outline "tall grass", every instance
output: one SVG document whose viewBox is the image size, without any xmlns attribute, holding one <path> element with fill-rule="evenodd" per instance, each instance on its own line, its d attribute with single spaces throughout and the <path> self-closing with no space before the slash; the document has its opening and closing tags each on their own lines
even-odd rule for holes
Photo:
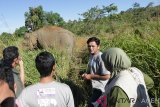
<svg viewBox="0 0 160 107">
<path fill-rule="evenodd" d="M 134 66 L 138 68 L 151 77 L 154 81 L 154 86 L 149 92 L 150 97 L 153 98 L 158 99 L 160 95 L 160 82 L 159 84 L 160 78 L 160 36 L 156 36 L 147 38 L 141 38 L 140 36 L 133 34 L 125 32 L 124 33 L 109 40 L 105 36 L 101 37 L 100 36 L 101 42 L 101 48 L 102 52 L 111 47 L 117 47 L 121 48 L 128 54 L 131 59 L 132 63 L 132 66 Z M 74 96 L 75 106 L 78 107 L 87 107 L 87 102 L 91 93 L 91 86 L 90 82 L 86 81 L 84 81 L 81 77 L 80 73 L 81 71 L 85 71 L 86 67 L 88 60 L 88 51 L 84 49 L 84 52 L 81 52 L 78 57 L 82 58 L 81 64 L 76 60 L 72 58 L 70 58 L 66 55 L 56 50 L 52 49 L 48 49 L 47 51 L 51 52 L 54 56 L 56 60 L 56 70 L 57 80 L 65 83 L 69 85 L 70 86 Z M 39 74 L 36 69 L 35 66 L 35 62 L 34 62 L 36 55 L 40 52 L 45 50 L 36 50 L 32 51 L 24 50 L 24 48 L 22 44 L 23 40 L 23 38 L 19 38 L 13 37 L 14 38 L 1 39 L 0 37 L 0 45 L 2 49 L 8 46 L 13 45 L 19 47 L 20 55 L 22 56 L 24 63 L 26 80 L 25 81 L 26 85 L 34 84 L 35 83 L 39 81 Z M 153 103 L 154 107 L 160 106 L 157 100 L 157 102 Z M 76 55 L 75 58 L 77 57 Z"/>
<path fill-rule="evenodd" d="M 102 47 L 102 51 L 104 51 L 108 48 L 113 47 L 118 47 L 123 49 L 129 56 L 132 62 L 132 66 L 139 68 L 142 71 L 148 75 L 153 79 L 154 83 L 154 87 L 150 90 L 149 91 L 150 98 L 153 98 L 154 100 L 158 100 L 158 99 L 160 95 L 160 82 L 159 84 L 160 78 L 160 36 L 159 36 L 152 38 L 153 37 L 143 39 L 137 35 L 127 35 L 129 36 L 123 35 L 121 35 L 116 37 L 112 40 L 106 40 L 102 39 L 103 41 Z M 159 101 L 155 101 L 152 105 L 156 107 L 157 107 Z"/>
<path fill-rule="evenodd" d="M 43 51 L 47 51 L 53 54 L 56 60 L 56 73 L 57 77 L 63 78 L 67 78 L 66 75 L 67 77 L 67 72 L 68 72 L 70 68 L 69 67 L 70 62 L 71 64 L 71 60 L 65 53 L 61 53 L 60 51 L 52 49 L 42 50 L 32 50 L 34 51 L 25 50 L 24 45 L 23 47 L 23 43 L 24 39 L 22 38 L 12 36 L 10 37 L 1 37 L 0 40 L 1 52 L 0 56 L 2 59 L 2 52 L 5 47 L 13 45 L 18 47 L 19 49 L 20 55 L 22 58 L 24 63 L 25 75 L 26 81 L 26 85 L 32 84 L 38 82 L 39 78 L 39 74 L 36 69 L 35 66 L 35 59 L 38 53 L 42 52 Z"/>
</svg>

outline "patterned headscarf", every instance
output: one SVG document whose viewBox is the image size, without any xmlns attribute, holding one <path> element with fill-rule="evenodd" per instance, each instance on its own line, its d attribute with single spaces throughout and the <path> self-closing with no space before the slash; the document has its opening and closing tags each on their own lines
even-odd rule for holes
<svg viewBox="0 0 160 107">
<path fill-rule="evenodd" d="M 124 69 L 129 69 L 127 68 L 131 67 L 131 62 L 128 56 L 127 55 L 122 49 L 118 48 L 111 48 L 109 49 L 108 49 L 103 53 L 101 57 L 102 57 L 102 59 L 104 62 L 106 69 L 110 71 L 111 73 L 111 78 L 117 75 L 118 73 L 119 72 Z"/>
</svg>

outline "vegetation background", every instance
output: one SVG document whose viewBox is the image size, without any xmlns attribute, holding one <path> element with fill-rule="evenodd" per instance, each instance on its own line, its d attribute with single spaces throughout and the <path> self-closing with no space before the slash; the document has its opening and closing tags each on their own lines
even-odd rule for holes
<svg viewBox="0 0 160 107">
<path fill-rule="evenodd" d="M 57 13 L 49 12 L 44 11 L 42 6 L 34 7 L 29 7 L 29 11 L 24 13 L 25 17 L 25 25 L 15 30 L 14 34 L 10 34 L 6 32 L 3 32 L 0 37 L 0 57 L 2 57 L 2 50 L 6 47 L 12 45 L 19 47 L 20 53 L 23 59 L 25 68 L 26 80 L 26 86 L 38 82 L 39 76 L 35 68 L 34 60 L 36 56 L 39 52 L 44 51 L 39 49 L 31 51 L 25 49 L 23 44 L 24 40 L 24 34 L 27 32 L 34 31 L 44 26 L 50 25 L 62 27 L 71 31 L 76 35 L 76 43 L 73 57 L 68 59 L 67 55 L 64 54 L 52 49 L 47 49 L 47 51 L 53 53 L 56 58 L 57 63 L 56 80 L 67 83 L 71 87 L 74 97 L 76 107 L 86 107 L 89 96 L 91 94 L 90 89 L 90 83 L 82 79 L 80 75 L 83 72 L 85 72 L 88 60 L 88 55 L 86 47 L 86 40 L 92 36 L 96 36 L 100 38 L 101 42 L 101 51 L 104 52 L 107 48 L 112 47 L 118 47 L 124 49 L 127 54 L 128 54 L 132 61 L 132 65 L 138 68 L 151 77 L 154 81 L 154 86 L 149 92 L 150 98 L 154 99 L 151 102 L 154 107 L 160 107 L 160 5 L 154 7 L 152 1 L 145 7 L 141 7 L 139 3 L 134 3 L 133 6 L 126 11 L 122 11 L 119 13 L 115 13 L 118 9 L 116 5 L 112 4 L 105 6 L 100 7 L 96 6 L 92 8 L 81 14 L 83 17 L 83 19 L 65 22 L 61 16 Z"/>
</svg>

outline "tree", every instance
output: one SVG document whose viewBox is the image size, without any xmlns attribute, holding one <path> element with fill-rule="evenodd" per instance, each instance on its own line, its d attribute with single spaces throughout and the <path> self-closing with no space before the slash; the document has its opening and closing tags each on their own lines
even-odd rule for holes
<svg viewBox="0 0 160 107">
<path fill-rule="evenodd" d="M 133 4 L 133 8 L 139 8 L 140 6 L 140 4 L 136 2 Z"/>
<path fill-rule="evenodd" d="M 27 32 L 27 28 L 24 26 L 21 27 L 15 30 L 15 35 L 20 37 L 21 36 L 25 36 L 23 35 Z"/>
<path fill-rule="evenodd" d="M 85 20 L 96 20 L 96 19 L 104 17 L 104 13 L 102 9 L 101 9 L 97 6 L 95 7 L 93 7 L 86 12 L 85 12 L 79 15 L 83 16 Z"/>
<path fill-rule="evenodd" d="M 29 29 L 33 30 L 33 31 L 37 29 L 38 29 L 43 26 L 44 18 L 44 12 L 42 6 L 40 6 L 33 8 L 34 7 L 29 7 L 29 12 L 25 12 L 25 26 Z"/>
<path fill-rule="evenodd" d="M 147 8 L 152 7 L 154 3 L 153 2 L 149 2 L 147 6 L 145 7 Z"/>
<path fill-rule="evenodd" d="M 118 10 L 117 6 L 112 3 L 113 4 L 111 4 L 108 6 L 103 6 L 103 11 L 107 13 L 109 20 L 109 29 L 110 27 L 109 32 L 110 30 L 113 34 L 115 32 L 114 23 L 113 25 L 114 21 L 113 23 L 114 19 L 117 19 L 118 17 L 119 16 L 114 13 Z"/>
<path fill-rule="evenodd" d="M 12 36 L 12 34 L 5 32 L 3 32 L 0 36 L 5 37 Z"/>
<path fill-rule="evenodd" d="M 13 41 L 15 41 L 14 36 L 12 34 L 5 32 L 3 32 L 0 36 L 0 41 L 4 42 L 3 43 L 3 44 L 8 45 Z"/>
<path fill-rule="evenodd" d="M 47 12 L 43 11 L 43 10 L 42 6 L 40 6 L 33 8 L 34 7 L 29 7 L 29 12 L 25 12 L 25 24 L 26 28 L 30 31 L 34 31 L 44 26 L 45 25 L 52 25 L 63 26 L 63 25 L 65 22 L 61 16 L 57 13 L 53 13 L 51 10 L 51 12 Z"/>
<path fill-rule="evenodd" d="M 106 23 L 106 19 L 109 20 L 107 19 L 111 20 L 109 22 L 110 24 L 109 25 L 111 29 L 113 29 L 113 25 L 112 20 L 116 19 L 118 15 L 114 14 L 118 9 L 117 6 L 116 7 L 113 3 L 108 6 L 102 6 L 102 8 L 97 7 L 99 6 L 93 7 L 87 11 L 79 15 L 83 16 L 84 20 L 83 19 L 84 23 L 84 26 L 82 27 L 82 31 L 86 31 L 84 32 L 89 35 L 95 33 L 93 34 L 98 34 L 100 31 L 101 30 L 105 28 L 100 26 L 102 25 L 98 24 L 100 23 L 106 25 L 107 21 Z M 109 16 L 109 18 L 106 17 Z"/>
<path fill-rule="evenodd" d="M 85 18 L 84 19 L 90 20 L 94 20 L 104 18 L 102 17 L 108 16 L 113 14 L 118 10 L 117 5 L 116 7 L 113 3 L 108 6 L 104 6 L 101 8 L 97 7 L 99 6 L 93 7 L 86 12 L 84 12 L 83 14 L 79 14 L 81 15 Z"/>
<path fill-rule="evenodd" d="M 46 23 L 52 25 L 63 26 L 65 22 L 64 21 L 62 17 L 57 13 L 53 13 L 52 11 L 50 12 L 45 12 L 45 19 Z"/>
<path fill-rule="evenodd" d="M 105 14 L 107 11 L 108 15 L 108 16 L 113 14 L 118 10 L 117 6 L 112 3 L 113 4 L 111 4 L 108 6 L 103 6 L 103 10 Z"/>
</svg>

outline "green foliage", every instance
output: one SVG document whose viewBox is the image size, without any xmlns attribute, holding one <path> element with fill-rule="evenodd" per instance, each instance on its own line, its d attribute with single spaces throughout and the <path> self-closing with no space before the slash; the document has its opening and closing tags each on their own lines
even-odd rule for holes
<svg viewBox="0 0 160 107">
<path fill-rule="evenodd" d="M 26 77 L 26 85 L 29 85 L 35 83 L 39 81 L 39 74 L 35 67 L 35 59 L 38 53 L 43 52 L 41 51 L 45 51 L 47 50 L 35 50 L 33 51 L 23 51 L 21 52 L 24 62 Z M 69 72 L 69 67 L 70 61 L 67 57 L 66 55 L 52 49 L 50 49 L 46 51 L 51 52 L 54 56 L 56 60 L 56 72 L 55 79 L 59 80 L 60 78 L 64 79 L 68 78 L 67 76 L 68 70 Z"/>
<path fill-rule="evenodd" d="M 24 36 L 24 34 L 28 31 L 26 27 L 24 26 L 22 27 L 21 27 L 15 30 L 15 35 L 19 37 Z"/>
<path fill-rule="evenodd" d="M 81 14 L 83 17 L 85 21 L 95 20 L 99 18 L 101 18 L 105 16 L 105 14 L 102 8 L 101 10 L 97 5 L 96 7 L 94 7 L 88 10 L 88 11 Z"/>
<path fill-rule="evenodd" d="M 64 22 L 62 17 L 57 13 L 49 12 L 45 12 L 41 6 L 34 8 L 30 7 L 28 12 L 25 13 L 25 25 L 27 28 L 31 27 L 35 30 L 45 25 L 56 25 L 61 26 L 71 31 L 77 35 L 82 36 L 88 36 L 95 35 L 101 39 L 101 50 L 104 51 L 110 47 L 120 47 L 128 54 L 132 61 L 132 65 L 138 68 L 147 74 L 153 79 L 155 84 L 153 88 L 149 92 L 150 97 L 159 98 L 160 94 L 160 59 L 160 21 L 159 17 L 160 13 L 160 6 L 153 6 L 153 2 L 144 7 L 140 7 L 140 4 L 135 4 L 133 8 L 128 9 L 127 11 L 123 11 L 118 14 L 114 13 L 119 9 L 113 4 L 100 8 L 97 6 L 92 8 L 85 12 L 81 14 L 84 19 L 81 19 L 72 21 Z M 49 49 L 47 51 L 53 53 L 56 59 L 57 64 L 56 73 L 56 79 L 59 81 L 64 82 L 70 86 L 72 90 L 74 96 L 75 102 L 76 107 L 87 107 L 87 102 L 91 93 L 91 88 L 89 83 L 84 81 L 81 77 L 80 73 L 85 71 L 88 60 L 88 54 L 86 50 L 79 55 L 82 59 L 82 63 L 77 62 L 74 58 L 69 58 L 65 55 L 57 50 Z M 23 46 L 22 44 L 23 38 L 20 38 L 26 31 L 25 27 L 21 27 L 15 31 L 15 36 L 8 33 L 2 33 L 0 37 L 0 50 L 7 46 L 12 45 L 16 45 L 20 50 L 21 55 L 23 58 L 25 68 L 26 78 L 26 85 L 29 85 L 35 83 L 39 80 L 39 75 L 35 68 L 34 63 L 35 56 L 40 52 L 45 50 L 37 50 L 31 51 L 23 50 Z M 155 107 L 159 104 L 155 103 L 152 105 Z"/>
<path fill-rule="evenodd" d="M 4 37 L 12 36 L 10 33 L 4 32 L 0 35 Z"/>
<path fill-rule="evenodd" d="M 152 7 L 154 3 L 153 2 L 149 2 L 147 6 L 145 7 L 147 8 Z"/>
<path fill-rule="evenodd" d="M 52 11 L 50 12 L 46 12 L 45 15 L 46 22 L 51 25 L 62 26 L 63 26 L 65 22 L 64 21 L 62 17 L 57 13 L 53 13 Z"/>
<path fill-rule="evenodd" d="M 25 25 L 27 28 L 31 28 L 32 31 L 33 29 L 33 31 L 38 29 L 43 26 L 44 12 L 42 6 L 39 6 L 35 8 L 31 7 L 29 7 L 29 12 L 25 12 Z"/>
<path fill-rule="evenodd" d="M 103 35 L 103 36 L 115 34 L 116 35 L 122 31 L 128 30 L 132 29 L 132 28 L 136 30 L 138 28 L 147 29 L 144 27 L 152 27 L 147 24 L 153 23 L 157 23 L 156 31 L 155 30 L 152 32 L 156 32 L 159 31 L 158 23 L 159 24 L 160 23 L 159 19 L 160 11 L 160 6 L 152 6 L 153 3 L 149 3 L 146 7 L 140 7 L 140 5 L 138 5 L 134 8 L 131 8 L 126 11 L 123 11 L 118 14 L 115 13 L 118 9 L 116 5 L 112 4 L 111 4 L 108 6 L 104 6 L 101 8 L 100 8 L 97 6 L 93 7 L 85 12 L 81 14 L 79 14 L 83 16 L 83 19 L 76 20 L 72 21 L 69 21 L 63 26 L 67 29 L 73 32 L 78 35 L 82 36 L 87 35 Z"/>
<path fill-rule="evenodd" d="M 133 4 L 133 8 L 139 8 L 140 6 L 140 4 L 136 2 Z"/>
<path fill-rule="evenodd" d="M 131 59 L 132 63 L 132 66 L 139 68 L 142 71 L 150 76 L 154 81 L 154 86 L 149 92 L 151 98 L 155 98 L 155 99 L 160 96 L 160 82 L 159 84 L 160 78 L 160 55 L 159 57 L 160 51 L 160 44 L 159 46 L 160 40 L 160 36 L 159 36 L 155 38 L 149 38 L 143 39 L 141 38 L 137 35 L 123 35 L 123 34 L 116 37 L 112 40 L 108 41 L 109 40 L 102 39 L 102 49 L 104 52 L 107 48 L 112 47 L 117 47 L 121 48 L 128 54 Z M 152 105 L 157 106 L 157 102 Z"/>
<path fill-rule="evenodd" d="M 113 4 L 111 4 L 108 6 L 103 6 L 103 11 L 108 13 L 110 15 L 117 11 L 118 10 L 117 6 L 112 3 Z"/>
<path fill-rule="evenodd" d="M 16 41 L 16 37 L 9 33 L 3 32 L 0 37 L 0 41 L 4 44 L 2 45 L 6 45 L 5 46 L 13 43 L 13 41 Z"/>
<path fill-rule="evenodd" d="M 117 5 L 116 7 L 113 3 L 108 6 L 104 6 L 101 8 L 100 8 L 97 6 L 93 7 L 86 12 L 85 12 L 79 15 L 82 15 L 85 21 L 98 20 L 96 19 L 103 18 L 108 15 L 109 16 L 113 14 L 118 10 Z"/>
<path fill-rule="evenodd" d="M 42 6 L 40 6 L 33 8 L 34 7 L 29 7 L 29 12 L 25 12 L 25 25 L 28 29 L 29 30 L 34 31 L 46 25 L 53 25 L 62 26 L 64 23 L 64 21 L 62 17 L 57 13 L 53 13 L 52 11 L 50 12 L 46 12 L 44 11 Z"/>
<path fill-rule="evenodd" d="M 83 19 L 79 19 L 78 21 L 74 20 L 75 21 L 67 21 L 69 22 L 65 24 L 64 27 L 69 30 L 77 34 L 78 35 L 99 35 L 97 34 L 101 35 L 101 33 L 103 34 L 109 31 L 113 31 L 114 27 L 112 26 L 114 26 L 114 22 L 112 21 L 117 21 L 115 20 L 120 19 L 119 15 L 116 15 L 115 13 L 118 9 L 116 8 L 118 7 L 113 4 L 108 5 L 110 6 L 104 6 L 101 8 L 100 8 L 97 6 L 93 7 L 85 12 L 79 15 L 83 16 Z"/>
</svg>

